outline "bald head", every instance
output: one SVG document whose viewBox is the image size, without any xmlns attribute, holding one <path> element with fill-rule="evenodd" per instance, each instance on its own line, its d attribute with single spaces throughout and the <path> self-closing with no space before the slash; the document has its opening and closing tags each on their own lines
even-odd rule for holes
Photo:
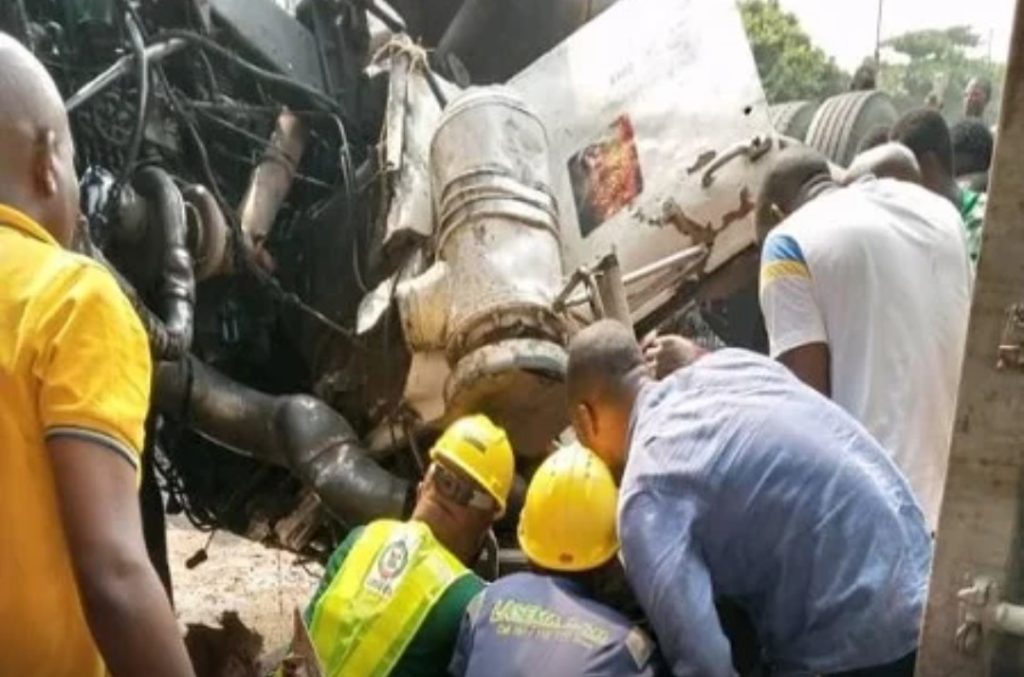
<svg viewBox="0 0 1024 677">
<path fill-rule="evenodd" d="M 570 341 L 567 374 L 568 395 L 572 404 L 588 399 L 603 399 L 614 398 L 625 382 L 638 367 L 645 367 L 643 355 L 631 329 L 614 320 L 603 320 L 585 328 Z"/>
<path fill-rule="evenodd" d="M 879 178 L 890 178 L 920 184 L 922 180 L 921 173 L 917 160 L 912 151 L 900 143 L 891 142 L 867 150 L 857 155 L 853 160 L 844 178 L 844 183 L 848 184 L 867 175 L 873 175 Z"/>
<path fill-rule="evenodd" d="M 835 186 L 828 162 L 822 154 L 805 146 L 797 146 L 785 149 L 776 156 L 770 169 L 764 179 L 758 195 L 756 210 L 756 217 L 759 239 L 763 240 L 767 233 L 784 218 L 795 211 L 803 204 L 814 198 L 825 189 Z"/>
<path fill-rule="evenodd" d="M 17 40 L 8 34 L 0 32 L 0 87 L 5 96 L 0 101 L 0 116 L 6 124 L 12 121 L 33 121 L 40 125 L 67 128 L 67 121 L 62 98 L 54 81 L 40 61 Z"/>
<path fill-rule="evenodd" d="M 0 33 L 0 155 L 5 159 L 0 165 L 0 201 L 24 212 L 42 225 L 64 246 L 70 243 L 78 216 L 78 199 L 77 176 L 74 169 L 74 151 L 68 121 L 60 94 L 53 80 L 40 62 L 19 42 L 7 34 Z"/>
<path fill-rule="evenodd" d="M 570 413 L 577 435 L 582 443 L 593 450 L 615 471 L 620 471 L 625 459 L 629 424 L 636 395 L 640 386 L 650 377 L 642 353 L 631 328 L 612 320 L 602 320 L 584 329 L 570 341 L 567 374 L 567 385 Z"/>
</svg>

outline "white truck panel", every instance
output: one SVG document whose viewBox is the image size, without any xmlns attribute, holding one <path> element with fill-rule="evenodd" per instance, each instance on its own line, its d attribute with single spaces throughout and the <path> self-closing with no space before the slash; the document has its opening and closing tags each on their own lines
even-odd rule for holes
<svg viewBox="0 0 1024 677">
<path fill-rule="evenodd" d="M 510 81 L 545 123 L 549 137 L 553 188 L 559 201 L 562 241 L 567 272 L 615 249 L 625 275 L 695 243 L 685 222 L 713 229 L 713 249 L 703 270 L 712 271 L 754 242 L 752 208 L 759 182 L 769 161 L 737 157 L 716 172 L 709 188 L 701 184 L 706 167 L 736 143 L 774 138 L 760 82 L 735 3 L 712 0 L 621 0 Z M 680 276 L 666 275 L 640 289 L 629 289 L 635 319 L 653 309 L 676 288 Z M 678 206 L 676 223 L 664 217 L 663 206 L 669 199 Z"/>
</svg>

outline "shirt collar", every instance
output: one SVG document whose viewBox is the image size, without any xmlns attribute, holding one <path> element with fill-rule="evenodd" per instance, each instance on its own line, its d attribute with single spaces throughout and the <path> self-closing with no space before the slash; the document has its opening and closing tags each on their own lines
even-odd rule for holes
<svg viewBox="0 0 1024 677">
<path fill-rule="evenodd" d="M 561 574 L 557 572 L 550 572 L 550 579 L 553 584 L 572 596 L 584 597 L 588 597 L 587 586 L 579 579 L 572 578 L 567 574 Z M 542 576 L 539 573 L 534 575 Z"/>
<path fill-rule="evenodd" d="M 33 219 L 19 210 L 9 205 L 0 203 L 0 225 L 5 225 L 20 231 L 29 236 L 55 246 L 60 246 L 53 236 L 44 228 Z"/>
</svg>

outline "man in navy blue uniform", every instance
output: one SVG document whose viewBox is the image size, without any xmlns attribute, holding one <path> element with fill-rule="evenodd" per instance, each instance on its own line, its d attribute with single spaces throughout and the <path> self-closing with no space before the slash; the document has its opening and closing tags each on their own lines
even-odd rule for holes
<svg viewBox="0 0 1024 677">
<path fill-rule="evenodd" d="M 651 638 L 623 615 L 598 601 L 594 595 L 602 582 L 615 574 L 618 545 L 616 530 L 617 490 L 612 476 L 602 461 L 588 450 L 575 444 L 553 454 L 538 468 L 529 486 L 519 526 L 519 543 L 533 570 L 500 579 L 471 601 L 462 624 L 450 670 L 455 677 L 518 677 L 524 675 L 535 677 L 575 675 L 651 677 L 665 672 Z"/>
</svg>

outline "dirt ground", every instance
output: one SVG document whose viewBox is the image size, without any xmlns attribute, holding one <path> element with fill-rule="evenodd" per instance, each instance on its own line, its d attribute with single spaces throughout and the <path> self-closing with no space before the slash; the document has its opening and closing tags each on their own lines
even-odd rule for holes
<svg viewBox="0 0 1024 677">
<path fill-rule="evenodd" d="M 299 562 L 293 554 L 270 549 L 225 532 L 217 532 L 208 546 L 209 535 L 196 530 L 183 520 L 173 519 L 168 522 L 168 552 L 173 582 L 176 611 L 183 629 L 190 624 L 202 624 L 218 629 L 223 612 L 236 612 L 243 626 L 263 637 L 262 646 L 257 649 L 261 657 L 261 670 L 266 670 L 268 661 L 291 640 L 294 607 L 304 607 L 319 580 L 322 570 L 318 564 Z M 205 546 L 209 558 L 191 569 L 186 567 L 186 561 Z M 208 669 L 203 677 L 224 677 L 250 673 L 244 670 L 238 671 Z"/>
</svg>

